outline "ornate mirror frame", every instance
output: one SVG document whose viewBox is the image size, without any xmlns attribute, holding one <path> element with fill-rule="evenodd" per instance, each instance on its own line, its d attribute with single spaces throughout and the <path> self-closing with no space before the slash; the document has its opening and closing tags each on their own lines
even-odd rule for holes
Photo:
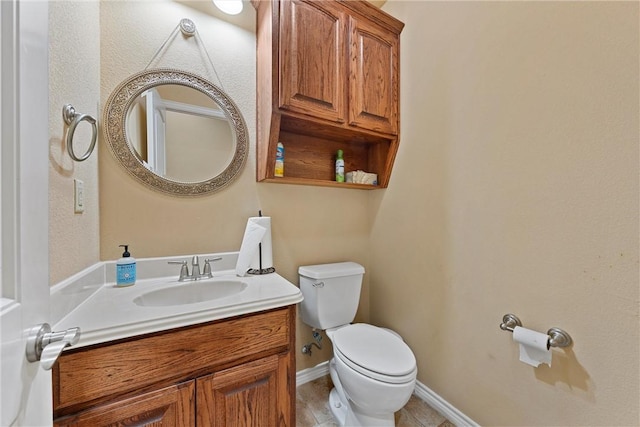
<svg viewBox="0 0 640 427">
<path fill-rule="evenodd" d="M 221 89 L 199 76 L 181 70 L 169 69 L 151 69 L 134 74 L 122 82 L 112 93 L 106 102 L 103 121 L 105 136 L 113 154 L 123 167 L 135 178 L 149 187 L 165 193 L 177 196 L 196 196 L 216 192 L 230 184 L 241 172 L 246 162 L 248 151 L 248 133 L 244 118 L 233 101 Z M 149 170 L 135 153 L 127 137 L 126 130 L 127 115 L 132 104 L 144 91 L 165 84 L 183 85 L 197 90 L 211 97 L 220 107 L 229 121 L 235 141 L 235 154 L 229 165 L 218 175 L 205 181 L 190 183 L 174 181 L 163 177 Z"/>
</svg>

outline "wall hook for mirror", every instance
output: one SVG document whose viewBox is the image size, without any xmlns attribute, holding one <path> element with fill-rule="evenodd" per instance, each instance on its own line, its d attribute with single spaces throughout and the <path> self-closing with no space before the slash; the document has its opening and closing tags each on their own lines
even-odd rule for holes
<svg viewBox="0 0 640 427">
<path fill-rule="evenodd" d="M 191 20 L 187 18 L 183 18 L 180 22 L 179 26 L 181 31 L 184 36 L 189 37 L 194 36 L 196 33 L 196 27 L 195 23 Z"/>
<path fill-rule="evenodd" d="M 195 22 L 188 18 L 182 18 L 178 24 L 156 52 L 145 68 L 145 70 L 149 69 L 159 57 L 161 57 L 165 49 L 180 31 L 185 37 L 187 39 L 193 38 L 195 41 L 202 56 L 206 57 L 205 66 L 210 67 L 210 71 L 217 81 L 220 88 L 224 91 L 225 89 L 203 41 L 200 36 Z"/>
<path fill-rule="evenodd" d="M 92 153 L 95 147 L 97 136 L 97 120 L 90 115 L 77 113 L 75 109 L 71 104 L 67 104 L 63 108 L 62 112 L 65 123 L 69 126 L 66 137 L 66 145 L 68 153 L 72 159 L 78 162 L 86 160 Z M 86 121 L 92 125 L 92 136 L 91 141 L 87 150 L 82 156 L 76 156 L 73 146 L 74 142 L 73 138 L 77 126 L 81 121 Z"/>
</svg>

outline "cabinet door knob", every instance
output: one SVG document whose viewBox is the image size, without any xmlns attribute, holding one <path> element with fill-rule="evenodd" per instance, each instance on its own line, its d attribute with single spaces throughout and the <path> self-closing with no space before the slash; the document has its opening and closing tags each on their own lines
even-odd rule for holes
<svg viewBox="0 0 640 427">
<path fill-rule="evenodd" d="M 27 340 L 26 357 L 29 362 L 35 362 L 40 361 L 41 367 L 45 370 L 50 370 L 57 360 L 64 348 L 74 345 L 79 341 L 80 335 L 80 327 L 70 328 L 65 331 L 55 332 L 51 332 L 51 328 L 48 323 L 44 323 L 31 328 Z"/>
</svg>

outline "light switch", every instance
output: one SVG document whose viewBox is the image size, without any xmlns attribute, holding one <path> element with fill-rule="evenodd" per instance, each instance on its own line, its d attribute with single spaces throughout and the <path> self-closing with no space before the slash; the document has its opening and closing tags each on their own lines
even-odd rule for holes
<svg viewBox="0 0 640 427">
<path fill-rule="evenodd" d="M 75 198 L 74 209 L 75 213 L 84 213 L 84 185 L 83 181 L 78 179 L 74 179 L 74 189 L 75 195 L 74 200 Z"/>
</svg>

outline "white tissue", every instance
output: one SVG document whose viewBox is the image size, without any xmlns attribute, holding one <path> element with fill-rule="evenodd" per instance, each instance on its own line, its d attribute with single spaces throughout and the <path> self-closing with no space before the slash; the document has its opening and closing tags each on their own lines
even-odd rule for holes
<svg viewBox="0 0 640 427">
<path fill-rule="evenodd" d="M 266 229 L 264 235 L 261 239 L 261 251 L 256 251 L 251 261 L 249 268 L 257 270 L 261 268 L 265 269 L 273 267 L 272 245 L 271 234 L 271 217 L 261 216 L 263 217 L 255 217 L 249 218 L 249 221 L 254 223 Z M 260 265 L 260 252 L 261 254 L 262 263 Z"/>
<path fill-rule="evenodd" d="M 245 231 L 237 261 L 235 270 L 237 275 L 241 277 L 245 276 L 247 271 L 254 256 L 258 251 L 258 245 L 264 236 L 266 231 L 266 228 L 258 224 L 254 221 L 251 221 L 255 218 L 249 218 L 246 226 Z"/>
<path fill-rule="evenodd" d="M 522 327 L 516 326 L 513 332 L 513 340 L 519 344 L 520 350 L 520 361 L 528 364 L 537 368 L 542 363 L 546 363 L 549 367 L 551 366 L 552 354 L 548 346 L 548 335 Z"/>
<path fill-rule="evenodd" d="M 236 274 L 239 276 L 246 276 L 248 269 L 260 269 L 260 265 L 265 269 L 273 267 L 273 263 L 271 233 L 271 217 L 260 216 L 262 217 L 251 217 L 248 219 L 236 266 Z M 260 264 L 260 256 L 263 263 Z"/>
<path fill-rule="evenodd" d="M 353 183 L 373 185 L 377 185 L 377 174 L 373 173 L 368 173 L 361 170 L 347 172 L 346 177 L 346 183 Z"/>
</svg>

